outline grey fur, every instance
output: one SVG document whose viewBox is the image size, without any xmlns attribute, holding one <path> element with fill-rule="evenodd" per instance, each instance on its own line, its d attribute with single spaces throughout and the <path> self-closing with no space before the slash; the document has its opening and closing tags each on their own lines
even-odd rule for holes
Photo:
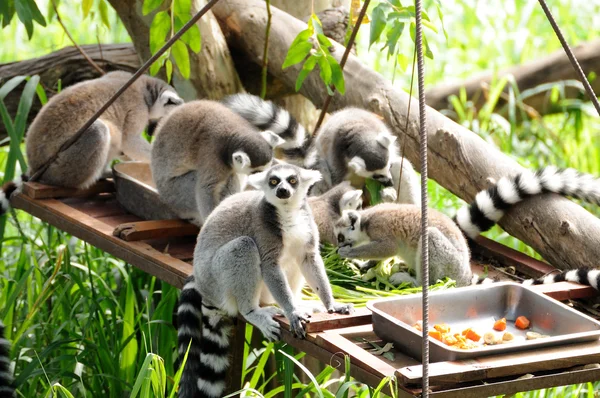
<svg viewBox="0 0 600 398">
<path fill-rule="evenodd" d="M 281 143 L 281 139 L 271 132 L 260 132 L 247 121 L 218 102 L 204 100 L 190 102 L 180 107 L 161 122 L 157 128 L 156 138 L 153 145 L 151 165 L 153 177 L 162 200 L 181 217 L 201 225 L 216 206 L 226 197 L 243 189 L 242 183 L 243 175 L 262 170 L 271 164 L 273 155 L 273 147 Z"/>
<path fill-rule="evenodd" d="M 200 233 L 194 254 L 194 289 L 201 295 L 203 305 L 217 308 L 223 317 L 241 315 L 260 330 L 268 340 L 279 339 L 279 326 L 271 317 L 281 311 L 289 319 L 292 331 L 296 336 L 303 337 L 305 333 L 302 324 L 308 316 L 298 305 L 298 296 L 304 284 L 304 277 L 329 312 L 348 313 L 352 311 L 352 305 L 335 304 L 318 249 L 318 232 L 306 199 L 308 188 L 320 177 L 317 172 L 303 169 L 290 165 L 277 165 L 261 173 L 250 176 L 250 181 L 259 191 L 247 191 L 233 195 L 224 200 L 209 216 Z M 179 387 L 189 392 L 195 389 L 194 376 L 202 380 L 202 375 L 189 375 L 183 376 L 188 383 Z M 211 389 L 213 394 L 204 396 L 218 396 L 221 380 L 211 380 L 207 389 Z M 207 386 L 205 379 L 199 383 Z M 281 310 L 273 306 L 276 302 Z"/>
<path fill-rule="evenodd" d="M 417 205 L 403 204 L 381 204 L 362 211 L 345 211 L 335 226 L 335 233 L 338 237 L 339 253 L 341 257 L 379 260 L 399 255 L 417 275 L 417 282 L 421 284 L 421 264 L 420 209 Z M 461 231 L 451 219 L 433 209 L 429 209 L 429 262 L 430 280 L 433 282 L 444 277 L 449 277 L 455 280 L 458 286 L 471 285 L 473 277 L 469 263 L 470 255 L 467 243 Z M 399 274 L 398 281 L 405 280 Z"/>
<path fill-rule="evenodd" d="M 15 393 L 12 376 L 10 372 L 10 360 L 9 356 L 10 348 L 10 343 L 4 337 L 4 326 L 0 320 L 0 398 L 12 398 L 16 396 Z"/>
<path fill-rule="evenodd" d="M 142 76 L 116 100 L 84 134 L 80 139 L 67 150 L 61 153 L 42 176 L 40 181 L 59 186 L 82 188 L 89 186 L 108 173 L 111 161 L 124 155 L 132 159 L 149 162 L 150 156 L 150 145 L 140 134 L 150 122 L 166 115 L 172 108 L 184 102 L 177 95 L 173 88 L 161 80 L 148 76 Z M 35 171 L 45 163 L 132 75 L 125 72 L 111 72 L 100 78 L 80 83 L 66 89 L 52 98 L 40 111 L 30 126 L 26 139 L 26 148 L 30 171 Z"/>
</svg>

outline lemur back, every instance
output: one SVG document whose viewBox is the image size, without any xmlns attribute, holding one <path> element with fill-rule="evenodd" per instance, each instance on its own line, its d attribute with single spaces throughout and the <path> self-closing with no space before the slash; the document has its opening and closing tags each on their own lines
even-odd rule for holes
<svg viewBox="0 0 600 398">
<path fill-rule="evenodd" d="M 153 146 L 151 166 L 153 177 L 162 200 L 174 210 L 180 217 L 201 225 L 210 213 L 223 198 L 242 190 L 240 176 L 264 169 L 271 164 L 273 153 L 273 148 L 284 141 L 272 132 L 260 132 L 247 121 L 218 102 L 205 100 L 190 102 L 180 107 L 159 124 Z"/>
<path fill-rule="evenodd" d="M 208 217 L 200 233 L 194 254 L 194 274 L 187 282 L 182 292 L 178 312 L 179 325 L 178 329 L 179 355 L 184 356 L 191 339 L 190 351 L 180 384 L 179 397 L 221 397 L 225 387 L 225 377 L 228 366 L 228 340 L 229 318 L 240 314 L 260 330 L 268 340 L 277 340 L 280 334 L 278 323 L 272 319 L 274 315 L 282 313 L 289 319 L 292 330 L 297 337 L 304 337 L 303 321 L 309 316 L 299 306 L 299 294 L 305 279 L 320 298 L 326 310 L 332 312 L 349 313 L 353 307 L 334 303 L 323 263 L 318 251 L 317 230 L 306 199 L 308 189 L 318 178 L 318 173 L 289 165 L 277 165 L 263 172 L 250 176 L 250 181 L 258 191 L 248 191 L 235 194 L 224 200 Z M 280 307 L 270 306 L 275 303 Z"/>
<path fill-rule="evenodd" d="M 167 83 L 149 76 L 142 76 L 117 99 L 83 135 L 78 141 L 60 155 L 40 178 L 41 182 L 68 187 L 83 188 L 92 184 L 106 173 L 112 160 L 124 154 L 132 159 L 149 162 L 150 156 L 150 145 L 141 135 L 144 129 L 151 121 L 155 122 L 183 101 Z M 26 148 L 30 171 L 35 171 L 54 155 L 65 142 L 74 135 L 105 102 L 132 76 L 128 72 L 111 72 L 100 78 L 79 83 L 64 90 L 49 100 L 33 121 L 26 136 Z"/>
</svg>

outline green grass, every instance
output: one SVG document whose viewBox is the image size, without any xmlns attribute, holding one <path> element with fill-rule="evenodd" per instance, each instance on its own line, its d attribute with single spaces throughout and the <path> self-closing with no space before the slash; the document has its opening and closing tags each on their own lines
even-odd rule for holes
<svg viewBox="0 0 600 398">
<path fill-rule="evenodd" d="M 9 217 L 5 233 L 0 240 L 2 255 L 0 259 L 0 318 L 7 326 L 7 337 L 13 341 L 12 352 L 20 397 L 52 396 L 97 397 L 122 397 L 131 394 L 143 397 L 161 396 L 172 391 L 177 379 L 173 368 L 176 340 L 172 319 L 178 290 L 89 245 L 22 212 L 17 212 L 23 235 L 17 230 L 14 219 Z M 427 86 L 450 80 L 462 79 L 481 71 L 494 70 L 539 57 L 560 49 L 559 44 L 537 5 L 537 0 L 518 0 L 499 2 L 492 7 L 475 0 L 443 1 L 444 22 L 449 38 L 426 29 L 427 38 L 435 60 L 426 60 Z M 588 103 L 555 99 L 564 106 L 565 112 L 539 119 L 519 119 L 519 103 L 531 93 L 521 93 L 506 80 L 492 84 L 491 92 L 509 84 L 514 100 L 503 115 L 476 110 L 468 100 L 459 96 L 454 99 L 449 115 L 527 167 L 532 168 L 550 164 L 600 175 L 600 120 Z M 339 396 L 378 397 L 378 390 L 357 383 L 346 374 L 336 376 L 331 367 L 307 376 L 300 359 L 304 356 L 280 344 L 265 344 L 260 348 L 245 347 L 243 380 L 248 396 Z M 390 287 L 386 277 L 399 266 L 385 261 L 366 275 L 361 275 L 353 265 L 339 259 L 329 248 L 323 252 L 336 299 L 363 305 L 371 298 L 411 293 L 419 289 Z M 59 25 L 51 17 L 47 28 L 36 27 L 33 39 L 28 41 L 23 27 L 15 21 L 0 31 L 0 63 L 43 55 L 70 44 Z M 95 17 L 82 18 L 79 1 L 62 0 L 58 11 L 79 44 L 129 42 L 126 31 L 110 8 L 108 15 L 110 30 Z M 600 12 L 600 1 L 559 0 L 552 3 L 552 9 L 572 45 L 596 38 Z M 410 74 L 395 68 L 375 47 L 368 53 L 368 28 L 366 24 L 359 35 L 358 54 L 365 62 L 391 79 L 397 87 L 408 89 Z M 595 386 L 589 383 L 519 394 L 514 397 L 592 397 Z M 430 205 L 451 215 L 464 203 L 430 180 L 429 187 Z M 8 177 L 19 172 L 17 147 L 13 144 L 11 153 L 6 146 L 0 152 L 0 170 Z M 497 227 L 487 233 L 489 237 L 533 255 L 532 250 Z M 281 369 L 281 377 L 275 381 L 267 368 L 268 358 L 274 358 Z M 411 60 L 413 47 L 407 34 L 400 45 L 404 54 Z M 436 288 L 451 288 L 452 281 L 437 282 Z M 437 12 L 429 12 L 433 24 L 440 27 Z M 15 116 L 9 114 L 18 134 L 23 135 Z M 48 10 L 48 1 L 38 1 L 43 12 Z M 600 209 L 585 205 L 595 215 L 600 217 Z M 251 326 L 246 329 L 247 341 L 252 337 Z M 98 12 L 98 1 L 94 1 L 93 12 Z M 350 368 L 346 360 L 341 370 Z M 425 3 L 429 11 L 433 2 Z"/>
</svg>

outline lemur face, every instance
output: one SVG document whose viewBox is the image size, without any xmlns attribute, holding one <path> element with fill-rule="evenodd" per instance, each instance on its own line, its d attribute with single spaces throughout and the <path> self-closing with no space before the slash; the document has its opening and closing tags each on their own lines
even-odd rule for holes
<svg viewBox="0 0 600 398">
<path fill-rule="evenodd" d="M 268 202 L 274 205 L 299 205 L 306 198 L 308 190 L 313 184 L 320 180 L 321 176 L 318 171 L 304 169 L 299 167 L 287 164 L 280 164 L 260 173 L 254 174 L 249 177 L 249 183 L 256 188 L 263 191 Z"/>
<path fill-rule="evenodd" d="M 365 235 L 361 230 L 360 226 L 361 218 L 359 212 L 352 210 L 347 210 L 342 213 L 342 217 L 334 224 L 334 232 L 337 237 L 339 247 L 350 246 L 355 246 L 362 243 L 366 240 Z"/>
<path fill-rule="evenodd" d="M 392 176 L 390 168 L 391 165 L 389 159 L 385 167 L 375 170 L 368 170 L 365 163 L 364 159 L 358 156 L 354 156 L 350 161 L 347 166 L 357 175 L 361 177 L 368 178 L 378 181 L 384 186 L 387 187 L 393 186 Z"/>
<path fill-rule="evenodd" d="M 340 200 L 339 206 L 342 213 L 345 210 L 358 210 L 362 209 L 362 190 L 354 190 L 345 193 Z"/>
<path fill-rule="evenodd" d="M 162 92 L 159 97 L 156 101 L 152 106 L 149 113 L 149 125 L 147 129 L 148 135 L 152 136 L 160 119 L 168 115 L 175 107 L 184 103 L 184 100 L 179 97 L 175 91 L 167 90 Z"/>
</svg>

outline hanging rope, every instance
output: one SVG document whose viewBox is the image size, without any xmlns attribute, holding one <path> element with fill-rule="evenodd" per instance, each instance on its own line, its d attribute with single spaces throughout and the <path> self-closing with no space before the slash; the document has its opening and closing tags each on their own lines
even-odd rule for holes
<svg viewBox="0 0 600 398">
<path fill-rule="evenodd" d="M 424 67 L 422 33 L 422 22 L 421 13 L 422 7 L 421 0 L 415 0 L 415 18 L 416 26 L 415 43 L 417 50 L 417 64 L 419 99 L 420 154 L 421 164 L 421 255 L 422 281 L 422 313 L 423 317 L 422 332 L 422 397 L 429 397 L 429 340 L 428 336 L 429 328 L 429 268 L 428 225 L 428 199 L 427 184 L 428 180 L 427 171 L 427 143 L 426 120 L 426 107 L 424 83 Z"/>
<path fill-rule="evenodd" d="M 358 17 L 357 22 L 353 28 L 352 32 L 347 44 L 340 63 L 340 67 L 343 73 L 344 67 L 349 55 L 351 49 L 355 41 L 358 31 L 366 13 L 367 8 L 371 0 L 365 0 Z M 313 131 L 313 137 L 315 136 L 324 119 L 326 113 L 330 103 L 333 95 L 328 95 L 325 100 L 318 118 L 317 122 Z"/>
<path fill-rule="evenodd" d="M 558 38 L 572 65 L 579 77 L 590 99 L 599 115 L 600 115 L 600 104 L 595 94 L 580 65 L 566 41 L 562 32 L 557 24 L 546 3 L 545 0 L 538 0 L 555 33 Z"/>
<path fill-rule="evenodd" d="M 56 160 L 60 153 L 71 147 L 84 133 L 135 81 L 168 49 L 206 13 L 220 0 L 211 0 L 199 11 L 166 43 L 132 75 L 132 76 L 102 107 L 68 140 L 61 146 L 57 152 L 32 174 L 28 178 L 29 182 L 38 180 L 52 163 Z"/>
</svg>

